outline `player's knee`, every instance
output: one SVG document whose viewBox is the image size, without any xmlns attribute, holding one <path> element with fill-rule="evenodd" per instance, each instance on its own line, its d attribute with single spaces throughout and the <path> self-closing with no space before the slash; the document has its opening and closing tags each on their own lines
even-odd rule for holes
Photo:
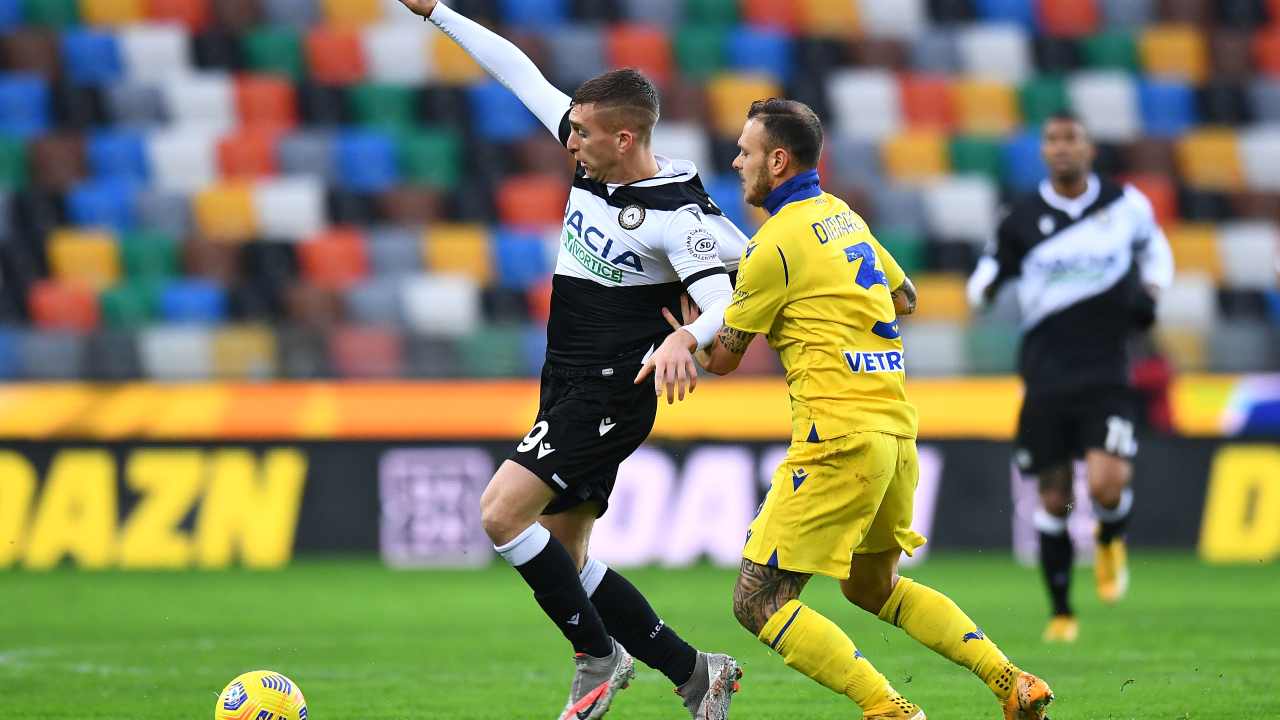
<svg viewBox="0 0 1280 720">
<path fill-rule="evenodd" d="M 504 545 L 515 538 L 528 527 L 529 523 L 525 522 L 523 527 L 519 527 L 521 519 L 514 517 L 498 499 L 497 494 L 486 490 L 480 499 L 481 524 L 486 534 L 495 545 Z"/>
<path fill-rule="evenodd" d="M 851 576 L 848 581 L 840 583 L 842 593 L 849 602 L 873 614 L 878 614 L 888 600 L 893 590 L 893 576 L 883 577 L 863 577 Z"/>
<path fill-rule="evenodd" d="M 1049 514 L 1055 517 L 1063 518 L 1069 515 L 1072 508 L 1070 495 L 1068 493 L 1056 490 L 1046 491 L 1041 493 L 1041 504 L 1043 509 Z"/>
</svg>

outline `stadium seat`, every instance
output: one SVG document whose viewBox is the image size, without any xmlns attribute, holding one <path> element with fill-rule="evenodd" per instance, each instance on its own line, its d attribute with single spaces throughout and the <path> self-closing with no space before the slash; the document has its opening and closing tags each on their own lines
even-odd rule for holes
<svg viewBox="0 0 1280 720">
<path fill-rule="evenodd" d="M 844 70 L 833 74 L 828 80 L 828 92 L 835 117 L 833 124 L 838 134 L 843 134 L 859 139 L 881 141 L 900 132 L 903 124 L 899 84 L 892 73 L 882 70 Z"/>
<path fill-rule="evenodd" d="M 871 205 L 874 209 L 873 215 L 875 219 L 874 232 L 880 232 L 891 229 L 916 235 L 925 235 L 926 229 L 923 200 L 920 191 L 916 188 L 883 184 L 872 187 L 872 198 Z"/>
<path fill-rule="evenodd" d="M 321 0 L 323 20 L 331 25 L 340 26 L 363 26 L 375 24 L 383 19 L 383 8 L 379 0 Z"/>
<path fill-rule="evenodd" d="M 1156 17 L 1156 8 L 1157 0 L 1097 0 L 1104 24 L 1110 27 L 1131 28 L 1143 27 L 1152 23 Z"/>
<path fill-rule="evenodd" d="M 883 226 L 873 223 L 872 228 L 875 237 L 910 277 L 923 270 L 925 266 L 925 242 L 921 236 L 911 231 L 891 226 Z"/>
<path fill-rule="evenodd" d="M 0 0 L 0 32 L 8 32 L 23 25 L 23 9 L 20 0 Z"/>
<path fill-rule="evenodd" d="M 355 83 L 364 79 L 366 72 L 360 34 L 354 29 L 325 26 L 318 26 L 308 31 L 305 41 L 306 59 L 311 78 L 318 83 L 337 85 L 346 85 Z"/>
<path fill-rule="evenodd" d="M 726 40 L 726 55 L 729 67 L 736 72 L 747 74 L 757 74 L 767 76 L 772 82 L 784 84 L 790 81 L 793 72 L 791 39 L 782 32 L 770 30 L 760 30 L 749 27 L 743 27 L 736 30 L 731 30 Z"/>
<path fill-rule="evenodd" d="M 659 123 L 653 133 L 651 144 L 655 151 L 667 157 L 685 159 L 693 162 L 700 172 L 708 172 L 713 170 L 708 138 L 701 124 L 690 122 L 676 122 L 667 120 Z M 562 151 L 557 145 L 556 151 L 558 155 Z"/>
<path fill-rule="evenodd" d="M 1275 192 L 1280 191 L 1280 123 L 1268 126 L 1262 125 L 1242 131 L 1239 140 L 1239 148 L 1246 184 L 1253 189 Z"/>
<path fill-rule="evenodd" d="M 951 173 L 958 175 L 983 175 L 993 182 L 999 184 L 1003 173 L 1004 157 L 1002 147 L 996 139 L 975 135 L 959 135 L 951 137 L 949 150 Z"/>
<path fill-rule="evenodd" d="M 145 18 L 145 0 L 80 0 L 80 17 L 83 22 L 90 25 L 120 26 L 140 22 Z"/>
<path fill-rule="evenodd" d="M 502 20 L 508 25 L 525 29 L 553 30 L 567 23 L 569 19 L 570 0 L 496 0 Z"/>
<path fill-rule="evenodd" d="M 473 331 L 481 321 L 479 292 L 476 286 L 466 277 L 455 275 L 423 274 L 408 278 L 402 286 L 403 311 L 407 324 L 412 330 L 426 335 L 456 337 L 463 336 Z"/>
<path fill-rule="evenodd" d="M 693 81 L 707 80 L 721 71 L 725 66 L 727 59 L 727 47 L 728 35 L 725 27 L 716 25 L 693 25 L 685 24 L 675 30 L 673 41 L 673 53 L 682 75 L 687 79 Z"/>
<path fill-rule="evenodd" d="M 200 71 L 218 71 L 231 73 L 243 69 L 244 61 L 238 36 L 224 29 L 219 28 L 195 34 L 191 40 L 193 66 Z"/>
<path fill-rule="evenodd" d="M 96 179 L 83 182 L 73 187 L 67 196 L 67 211 L 69 220 L 76 225 L 83 227 L 93 227 L 121 231 L 131 228 L 136 223 L 136 196 L 140 188 L 134 181 L 115 179 Z"/>
<path fill-rule="evenodd" d="M 145 143 L 141 134 L 131 130 L 115 130 L 106 129 L 93 132 L 87 139 L 86 150 L 88 168 L 93 176 L 100 179 L 144 181 L 148 178 Z"/>
<path fill-rule="evenodd" d="M 329 338 L 330 361 L 334 370 L 340 377 L 349 378 L 384 379 L 398 377 L 403 370 L 403 346 L 401 337 L 393 328 L 374 326 L 345 326 L 337 329 Z"/>
<path fill-rule="evenodd" d="M 968 327 L 966 335 L 966 364 L 968 372 L 981 375 L 994 374 L 1010 374 L 1016 371 L 1020 336 L 1018 328 L 1014 323 L 992 319 L 984 320 Z"/>
<path fill-rule="evenodd" d="M 1031 127 L 1040 126 L 1048 117 L 1069 108 L 1065 83 L 1060 76 L 1036 75 L 1023 84 L 1019 91 L 1019 106 L 1024 122 Z"/>
<path fill-rule="evenodd" d="M 197 228 L 201 235 L 207 239 L 231 242 L 242 242 L 254 237 L 258 229 L 252 187 L 244 182 L 213 184 L 197 192 L 193 199 L 194 216 Z"/>
<path fill-rule="evenodd" d="M 1217 313 L 1216 289 L 1212 279 L 1194 267 L 1177 273 L 1172 284 L 1161 293 L 1161 300 L 1157 307 L 1157 321 L 1159 326 L 1180 327 L 1202 331 L 1207 329 L 1215 322 Z"/>
<path fill-rule="evenodd" d="M 161 84 L 167 110 L 167 116 L 174 125 L 189 129 L 197 129 L 220 134 L 232 130 L 238 123 L 234 89 L 231 78 L 227 74 L 216 72 L 186 74 L 169 78 Z"/>
<path fill-rule="evenodd" d="M 282 174 L 296 176 L 311 176 L 331 182 L 337 177 L 336 162 L 335 139 L 329 132 L 302 130 L 281 137 L 276 147 L 276 158 L 278 169 Z"/>
<path fill-rule="evenodd" d="M 488 285 L 494 277 L 493 260 L 488 233 L 482 225 L 436 225 L 430 229 L 423 244 L 426 269 L 437 275 L 456 275 L 468 278 L 474 284 L 480 286 Z"/>
<path fill-rule="evenodd" d="M 630 25 L 624 24 L 608 29 L 606 37 L 606 59 L 610 67 L 635 67 L 643 72 L 661 87 L 665 87 L 672 78 L 673 59 L 668 34 L 658 27 L 642 25 Z"/>
<path fill-rule="evenodd" d="M 275 378 L 278 372 L 276 335 L 267 327 L 258 325 L 235 325 L 213 331 L 211 342 L 211 354 L 212 374 L 215 378 L 235 380 L 265 380 Z"/>
<path fill-rule="evenodd" d="M 547 35 L 545 39 L 548 57 L 547 73 L 560 87 L 573 88 L 609 69 L 606 57 L 606 38 L 599 29 L 591 26 L 570 24 Z"/>
<path fill-rule="evenodd" d="M 420 234 L 398 224 L 375 228 L 370 231 L 367 249 L 371 273 L 379 277 L 396 277 L 419 272 L 423 269 L 424 256 Z"/>
<path fill-rule="evenodd" d="M 963 132 L 975 134 L 1002 135 L 1012 132 L 1021 125 L 1016 94 L 1012 86 L 1000 82 L 979 80 L 965 80 L 953 84 L 952 95 L 959 129 Z"/>
<path fill-rule="evenodd" d="M 147 377 L 161 381 L 185 381 L 206 380 L 212 376 L 212 336 L 207 328 L 189 325 L 163 325 L 147 327 L 139 333 L 138 344 L 141 363 Z"/>
<path fill-rule="evenodd" d="M 518 140 L 542 128 L 536 119 L 511 92 L 494 80 L 471 86 L 468 90 L 468 99 L 472 116 L 475 120 L 475 129 L 481 139 L 488 141 L 507 142 Z"/>
<path fill-rule="evenodd" d="M 1177 191 L 1169 176 L 1156 174 L 1140 174 L 1127 176 L 1124 180 L 1143 193 L 1150 202 L 1157 222 L 1163 227 L 1176 222 L 1178 218 Z"/>
<path fill-rule="evenodd" d="M 879 145 L 873 142 L 842 136 L 827 139 L 830 144 L 829 162 L 840 185 L 870 188 L 882 182 L 883 172 Z"/>
<path fill-rule="evenodd" d="M 1057 74 L 1073 72 L 1084 67 L 1083 58 L 1078 40 L 1065 38 L 1038 36 L 1033 39 L 1032 49 L 1035 67 L 1039 72 Z"/>
<path fill-rule="evenodd" d="M 1199 85 L 1207 78 L 1208 61 L 1204 38 L 1199 29 L 1189 25 L 1157 25 L 1144 30 L 1139 41 L 1139 48 L 1143 66 L 1148 73 L 1162 77 L 1182 80 Z"/>
<path fill-rule="evenodd" d="M 1041 0 L 1037 3 L 1039 27 L 1045 34 L 1055 37 L 1077 38 L 1093 34 L 1099 28 L 1099 8 L 1094 0 Z"/>
<path fill-rule="evenodd" d="M 943 177 L 949 170 L 945 135 L 936 131 L 926 130 L 910 130 L 888 139 L 881 147 L 883 164 L 887 176 L 896 182 L 917 184 Z"/>
<path fill-rule="evenodd" d="M 295 30 L 277 26 L 268 25 L 251 29 L 244 34 L 241 39 L 243 53 L 247 68 L 257 73 L 281 75 L 296 81 L 302 78 L 305 72 L 301 39 Z"/>
<path fill-rule="evenodd" d="M 759 99 L 782 96 L 781 87 L 768 77 L 760 75 L 723 74 L 713 78 L 708 87 L 708 100 L 712 117 L 712 126 L 722 138 L 736 140 L 740 135 L 745 122 L 746 112 L 752 102 Z"/>
<path fill-rule="evenodd" d="M 415 227 L 433 224 L 445 217 L 447 208 L 447 197 L 441 191 L 428 186 L 414 185 L 400 185 L 378 195 L 375 199 L 375 212 L 378 218 L 394 224 Z"/>
<path fill-rule="evenodd" d="M 737 0 L 685 0 L 683 18 L 686 25 L 704 25 L 729 26 L 737 24 L 740 19 L 739 11 L 740 7 Z"/>
<path fill-rule="evenodd" d="M 135 82 L 148 83 L 158 83 L 176 74 L 184 74 L 189 68 L 192 55 L 189 34 L 178 25 L 136 25 L 123 28 L 120 34 L 120 57 L 127 78 Z"/>
<path fill-rule="evenodd" d="M 432 73 L 433 58 L 432 45 L 437 42 L 453 42 L 439 37 L 437 33 L 425 33 L 418 25 L 395 22 L 388 22 L 364 28 L 361 34 L 362 48 L 370 80 L 381 83 L 395 83 L 407 85 L 420 85 L 426 82 Z"/>
<path fill-rule="evenodd" d="M 559 226 L 564 219 L 567 190 L 562 179 L 550 174 L 534 174 L 511 177 L 504 181 L 497 191 L 497 202 L 500 220 L 503 224 L 517 226 Z"/>
<path fill-rule="evenodd" d="M 1136 72 L 1139 66 L 1139 58 L 1137 40 L 1128 32 L 1117 30 L 1111 30 L 1084 38 L 1081 42 L 1081 52 L 1086 65 L 1094 70 L 1115 70 L 1129 72 Z"/>
<path fill-rule="evenodd" d="M 462 85 L 484 80 L 487 76 L 484 70 L 469 56 L 465 50 L 455 43 L 450 41 L 436 41 L 431 44 L 431 64 L 435 71 L 435 78 L 443 83 L 453 85 Z"/>
<path fill-rule="evenodd" d="M 227 318 L 227 299 L 225 291 L 217 283 L 203 279 L 188 278 L 169 282 L 160 291 L 158 301 L 158 311 L 160 318 L 167 322 L 178 323 L 214 324 L 224 322 Z"/>
<path fill-rule="evenodd" d="M 129 82 L 112 85 L 104 89 L 104 100 L 108 118 L 120 127 L 150 130 L 158 128 L 166 122 L 164 102 L 161 89 L 153 85 Z"/>
<path fill-rule="evenodd" d="M 158 289 L 154 282 L 128 282 L 106 289 L 99 296 L 99 301 L 102 324 L 106 327 L 120 329 L 134 329 L 144 326 L 154 318 L 158 294 Z"/>
<path fill-rule="evenodd" d="M 1191 87 L 1181 82 L 1169 80 L 1144 79 L 1139 83 L 1138 92 L 1145 133 L 1154 137 L 1172 138 L 1180 136 L 1196 124 L 1194 91 Z"/>
<path fill-rule="evenodd" d="M 185 236 L 192 225 L 190 203 L 185 195 L 144 188 L 136 199 L 136 210 L 139 227 L 165 233 L 175 237 Z"/>
<path fill-rule="evenodd" d="M 78 134 L 66 133 L 45 135 L 37 138 L 29 145 L 29 159 L 35 183 L 45 189 L 57 192 L 65 192 L 87 175 L 84 140 Z"/>
<path fill-rule="evenodd" d="M 1277 289 L 1277 273 L 1280 268 L 1280 232 L 1273 223 L 1254 221 L 1234 221 L 1222 225 L 1219 229 L 1219 248 L 1222 258 L 1224 284 L 1230 288 L 1261 290 Z"/>
<path fill-rule="evenodd" d="M 547 265 L 547 254 L 544 239 L 541 234 L 513 229 L 501 229 L 494 235 L 492 249 L 494 256 L 498 282 L 501 287 L 519 290 L 526 290 L 546 276 L 552 270 Z"/>
<path fill-rule="evenodd" d="M 956 125 L 956 111 L 951 81 L 948 76 L 904 73 L 899 78 L 901 104 L 903 117 L 908 127 L 915 129 L 927 129 L 943 131 L 951 131 Z"/>
<path fill-rule="evenodd" d="M 267 126 L 261 126 L 257 129 L 242 129 L 235 133 L 224 137 L 218 142 L 217 153 L 219 171 L 222 177 L 228 180 L 249 180 L 277 174 L 276 149 L 281 134 Z"/>
<path fill-rule="evenodd" d="M 1036 6 L 1039 2 L 1024 0 L 973 0 L 974 9 L 979 20 L 986 23 L 998 23 L 1019 25 L 1029 30 L 1034 29 L 1036 22 Z"/>
<path fill-rule="evenodd" d="M 1238 137 L 1231 129 L 1194 129 L 1182 137 L 1177 143 L 1177 155 L 1179 170 L 1185 182 L 1196 189 L 1205 190 L 1237 190 L 1242 188 L 1244 172 L 1239 154 Z"/>
<path fill-rule="evenodd" d="M 396 148 L 392 139 L 386 134 L 373 131 L 350 131 L 339 134 L 335 144 L 337 180 L 341 187 L 352 191 L 374 193 L 386 190 L 393 186 L 399 179 Z"/>
<path fill-rule="evenodd" d="M 95 290 L 90 286 L 83 283 L 44 279 L 33 284 L 29 290 L 28 305 L 34 327 L 47 330 L 67 330 L 87 332 L 99 325 L 99 308 Z"/>
<path fill-rule="evenodd" d="M 868 35 L 875 37 L 887 37 L 905 39 L 911 39 L 923 33 L 929 27 L 929 17 L 927 5 L 924 0 L 860 0 L 856 3 L 860 28 Z M 840 3 L 828 3 L 832 5 L 840 5 Z"/>
<path fill-rule="evenodd" d="M 171 235 L 152 230 L 136 230 L 124 233 L 120 237 L 120 252 L 125 274 L 130 280 L 147 280 L 172 277 L 176 274 L 178 268 L 177 255 L 177 244 Z"/>
<path fill-rule="evenodd" d="M 1241 81 L 1249 79 L 1253 74 L 1252 37 L 1248 32 L 1241 30 L 1226 29 L 1213 32 L 1209 39 L 1210 77 L 1219 80 Z"/>
<path fill-rule="evenodd" d="M 78 0 L 23 0 L 22 4 L 23 16 L 28 24 L 59 29 L 77 25 L 80 21 L 79 15 Z"/>
<path fill-rule="evenodd" d="M 932 235 L 946 241 L 970 242 L 979 246 L 994 237 L 998 218 L 998 195 L 996 186 L 986 178 L 969 176 L 949 178 L 924 189 L 924 207 Z"/>
<path fill-rule="evenodd" d="M 25 186 L 29 177 L 28 167 L 27 150 L 24 143 L 17 138 L 0 135 L 0 188 L 19 188 Z M 7 213 L 2 217 L 7 221 Z"/>
<path fill-rule="evenodd" d="M 58 36 L 50 30 L 20 27 L 15 29 L 5 30 L 0 40 L 3 58 L 3 64 L 9 71 L 36 74 L 50 81 L 61 73 L 61 50 Z"/>
<path fill-rule="evenodd" d="M 68 78 L 79 85 L 103 85 L 114 82 L 125 74 L 123 61 L 120 57 L 120 44 L 113 33 L 87 28 L 64 32 L 61 36 L 61 56 Z"/>
<path fill-rule="evenodd" d="M 1255 322 L 1236 322 L 1219 323 L 1210 332 L 1207 344 L 1208 355 L 1207 362 L 1209 371 L 1219 373 L 1250 373 L 1260 367 L 1275 367 L 1280 360 L 1277 351 L 1280 345 L 1276 343 L 1273 333 L 1266 332 L 1265 327 Z"/>
<path fill-rule="evenodd" d="M 1068 94 L 1072 109 L 1079 115 L 1094 138 L 1099 141 L 1108 142 L 1128 141 L 1137 137 L 1140 133 L 1141 121 L 1136 87 L 1132 79 L 1126 74 L 1114 71 L 1098 71 L 1073 74 L 1068 80 Z"/>
<path fill-rule="evenodd" d="M 0 327 L 0 380 L 9 381 L 20 377 L 23 369 L 19 352 L 23 331 L 10 328 Z"/>
<path fill-rule="evenodd" d="M 343 228 L 323 232 L 308 239 L 298 246 L 298 257 L 303 276 L 311 283 L 326 289 L 345 290 L 365 278 L 368 273 L 368 259 L 365 247 L 365 238 L 359 230 Z"/>
<path fill-rule="evenodd" d="M 528 363 L 526 359 L 526 331 L 521 326 L 483 326 L 476 331 L 460 338 L 458 351 L 463 358 L 467 358 L 467 372 L 478 377 L 509 377 L 533 374 L 528 370 Z"/>
<path fill-rule="evenodd" d="M 754 28 L 781 32 L 794 36 L 801 26 L 801 14 L 803 9 L 796 0 L 743 0 L 741 7 L 743 24 Z"/>
<path fill-rule="evenodd" d="M 961 66 L 965 72 L 978 78 L 998 81 L 1017 85 L 1025 81 L 1032 73 L 1033 67 L 1030 43 L 1026 30 L 1021 26 L 1010 24 L 988 24 L 973 26 L 960 30 L 957 35 L 958 49 Z"/>
<path fill-rule="evenodd" d="M 192 33 L 203 31 L 210 23 L 212 19 L 212 14 L 211 0 L 147 0 L 146 14 L 149 20 L 153 22 L 164 23 L 176 23 L 183 26 Z"/>
<path fill-rule="evenodd" d="M 411 86 L 389 83 L 361 83 L 350 88 L 348 93 L 353 115 L 356 123 L 367 128 L 375 128 L 389 132 L 401 132 L 413 130 L 418 123 L 415 108 L 415 97 Z"/>
<path fill-rule="evenodd" d="M 50 98 L 48 85 L 41 77 L 32 74 L 4 73 L 0 75 L 0 133 L 25 139 L 46 131 L 50 124 Z"/>
<path fill-rule="evenodd" d="M 264 238 L 297 240 L 318 233 L 327 223 L 323 188 L 318 179 L 306 177 L 292 177 L 261 181 L 254 185 L 254 206 L 261 234 Z"/>
<path fill-rule="evenodd" d="M 49 239 L 47 247 L 50 272 L 58 280 L 84 283 L 95 288 L 102 288 L 118 281 L 120 268 L 118 248 L 112 235 L 107 232 L 82 230 L 63 229 L 55 232 Z"/>
<path fill-rule="evenodd" d="M 194 192 L 213 182 L 217 176 L 216 139 L 209 131 L 173 128 L 156 132 L 147 137 L 147 158 L 153 185 L 158 190 L 184 193 Z"/>
<path fill-rule="evenodd" d="M 904 346 L 910 350 L 904 354 L 907 376 L 933 376 L 956 375 L 964 372 L 965 350 L 965 337 L 964 328 L 951 322 L 906 322 L 901 327 Z"/>
<path fill-rule="evenodd" d="M 284 78 L 268 74 L 244 74 L 236 77 L 234 87 L 236 113 L 241 125 L 255 128 L 290 129 L 296 126 L 298 120 L 297 103 L 293 85 Z"/>
<path fill-rule="evenodd" d="M 24 370 L 23 374 L 25 378 L 33 380 L 76 380 L 84 375 L 84 338 L 81 334 L 58 331 L 53 332 L 27 332 L 22 335 L 18 349 L 18 354 Z"/>
<path fill-rule="evenodd" d="M 925 32 L 913 39 L 911 46 L 911 66 L 916 72 L 938 74 L 951 74 L 959 72 L 961 64 L 958 39 L 954 31 L 939 29 Z"/>
<path fill-rule="evenodd" d="M 911 277 L 920 297 L 929 299 L 919 304 L 918 311 L 910 317 L 912 322 L 944 322 L 953 323 L 963 326 L 969 318 L 969 305 L 966 299 L 966 280 L 963 276 L 946 273 L 923 273 Z"/>
<path fill-rule="evenodd" d="M 344 294 L 345 308 L 345 315 L 350 321 L 361 324 L 395 326 L 401 324 L 400 284 L 398 279 L 389 277 L 374 277 L 360 282 L 347 289 Z"/>
<path fill-rule="evenodd" d="M 1217 247 L 1219 243 L 1214 225 L 1206 224 L 1181 223 L 1164 227 L 1174 258 L 1175 268 L 1193 268 L 1197 271 L 1206 274 L 1216 285 L 1221 282 L 1223 275 L 1222 258 Z"/>
<path fill-rule="evenodd" d="M 1258 70 L 1271 76 L 1280 76 L 1280 27 L 1273 26 L 1272 28 L 1258 31 L 1254 37 L 1252 47 L 1254 61 Z"/>
<path fill-rule="evenodd" d="M 320 0 L 260 0 L 267 23 L 275 25 L 285 25 L 295 28 L 304 28 L 317 24 L 321 19 L 321 9 L 319 5 Z"/>
</svg>

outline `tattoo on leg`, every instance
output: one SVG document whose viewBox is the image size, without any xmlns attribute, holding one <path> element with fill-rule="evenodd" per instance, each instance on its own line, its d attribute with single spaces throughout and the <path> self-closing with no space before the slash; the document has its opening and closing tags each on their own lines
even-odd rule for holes
<svg viewBox="0 0 1280 720">
<path fill-rule="evenodd" d="M 812 575 L 784 570 L 765 565 L 760 565 L 743 559 L 739 577 L 735 586 L 733 599 L 735 616 L 743 626 L 757 635 L 774 613 L 789 601 L 798 597 Z"/>
</svg>

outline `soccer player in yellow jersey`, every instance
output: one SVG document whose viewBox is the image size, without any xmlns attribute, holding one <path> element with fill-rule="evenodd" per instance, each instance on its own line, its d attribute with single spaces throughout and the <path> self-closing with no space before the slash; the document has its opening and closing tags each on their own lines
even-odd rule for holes
<svg viewBox="0 0 1280 720">
<path fill-rule="evenodd" d="M 898 694 L 838 626 L 798 599 L 813 573 L 836 578 L 847 600 L 898 627 L 932 650 L 971 670 L 993 690 L 1008 719 L 1040 720 L 1053 695 L 1045 682 L 1015 666 L 969 617 L 944 594 L 897 574 L 899 556 L 919 548 L 926 540 L 910 528 L 918 472 L 916 448 L 917 416 L 905 393 L 904 351 L 896 316 L 914 311 L 916 291 L 902 270 L 845 202 L 822 191 L 816 169 L 822 142 L 821 122 L 809 107 L 796 101 L 770 99 L 752 104 L 733 166 L 743 179 L 746 200 L 769 211 L 770 217 L 748 244 L 740 264 L 733 301 L 715 343 L 698 357 L 708 371 L 723 375 L 735 369 L 753 336 L 764 333 L 785 367 L 792 408 L 792 444 L 749 531 L 733 603 L 736 618 L 790 666 L 860 705 L 866 719 L 924 720 L 924 711 Z"/>
</svg>

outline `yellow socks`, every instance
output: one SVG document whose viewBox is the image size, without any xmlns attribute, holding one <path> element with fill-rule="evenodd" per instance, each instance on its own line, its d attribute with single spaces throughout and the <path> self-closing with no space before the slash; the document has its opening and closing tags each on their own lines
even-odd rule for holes
<svg viewBox="0 0 1280 720">
<path fill-rule="evenodd" d="M 1008 697 L 1018 670 L 972 620 L 948 597 L 926 586 L 901 576 L 889 599 L 878 615 L 880 619 L 901 628 L 911 637 L 935 652 L 972 671 L 1002 700 Z"/>
<path fill-rule="evenodd" d="M 857 650 L 850 638 L 834 623 L 797 600 L 790 600 L 768 620 L 758 636 L 760 640 L 780 654 L 786 664 L 839 694 L 847 696 L 864 709 L 885 702 L 896 694 L 884 676 L 875 669 Z"/>
</svg>

